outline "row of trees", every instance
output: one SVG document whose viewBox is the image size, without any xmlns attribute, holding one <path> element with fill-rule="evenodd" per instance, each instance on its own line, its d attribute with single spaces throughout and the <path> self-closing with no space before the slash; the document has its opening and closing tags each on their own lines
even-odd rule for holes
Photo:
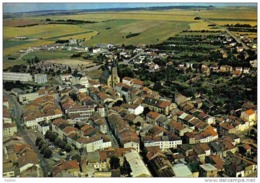
<svg viewBox="0 0 260 183">
<path fill-rule="evenodd" d="M 48 130 L 45 135 L 45 138 L 50 140 L 52 142 L 57 146 L 62 149 L 63 149 L 67 152 L 70 152 L 72 150 L 71 146 L 62 139 L 60 138 L 56 132 L 51 132 L 53 131 Z"/>
<path fill-rule="evenodd" d="M 40 137 L 36 137 L 38 138 L 36 139 L 35 144 L 38 148 L 41 154 L 43 154 L 44 158 L 50 158 L 52 156 L 52 152 L 48 146 L 48 144 L 45 140 Z"/>
</svg>

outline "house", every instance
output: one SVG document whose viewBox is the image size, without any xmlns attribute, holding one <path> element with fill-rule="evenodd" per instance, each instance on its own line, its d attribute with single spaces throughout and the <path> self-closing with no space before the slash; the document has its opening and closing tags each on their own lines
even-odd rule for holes
<svg viewBox="0 0 260 183">
<path fill-rule="evenodd" d="M 3 163 L 3 178 L 14 177 L 16 177 L 17 176 L 15 172 L 15 168 L 14 163 L 10 162 L 5 162 L 7 163 Z"/>
<path fill-rule="evenodd" d="M 244 50 L 243 47 L 244 46 L 238 46 L 236 47 L 237 51 L 238 52 L 242 52 Z"/>
<path fill-rule="evenodd" d="M 152 124 L 156 124 L 156 122 L 160 116 L 160 114 L 156 112 L 150 111 L 146 116 L 147 121 Z"/>
<path fill-rule="evenodd" d="M 141 157 L 138 153 L 138 152 L 134 150 L 130 150 L 132 151 L 125 154 L 124 155 L 125 158 L 127 163 L 128 163 L 131 171 L 130 175 L 133 177 L 152 177 L 151 173 L 150 172 L 144 163 Z"/>
<path fill-rule="evenodd" d="M 12 119 L 9 111 L 7 108 L 3 107 L 3 122 L 6 123 L 12 123 Z"/>
<path fill-rule="evenodd" d="M 76 140 L 75 144 L 77 147 L 78 148 L 86 148 L 86 152 L 94 152 L 94 151 L 107 148 L 112 147 L 112 143 L 110 137 L 108 136 L 102 135 L 97 134 L 97 135 L 91 137 L 85 138 L 87 137 L 80 137 L 80 138 Z"/>
<path fill-rule="evenodd" d="M 42 122 L 37 123 L 38 128 L 37 128 L 39 132 L 43 134 L 44 136 L 46 132 L 50 129 L 50 125 L 46 122 L 44 121 L 40 121 Z"/>
<path fill-rule="evenodd" d="M 13 136 L 16 132 L 17 134 L 17 127 L 15 123 L 4 123 L 3 126 L 3 137 L 8 137 Z"/>
<path fill-rule="evenodd" d="M 250 68 L 246 67 L 244 67 L 243 72 L 245 74 L 249 74 L 250 70 Z"/>
<path fill-rule="evenodd" d="M 124 116 L 124 120 L 128 122 L 130 124 L 137 124 L 138 126 L 137 122 L 138 124 L 138 121 L 140 126 L 144 121 L 144 119 L 140 116 L 134 115 L 136 114 L 128 114 Z"/>
<path fill-rule="evenodd" d="M 231 140 L 230 142 L 230 140 L 226 138 L 223 138 L 216 141 L 212 142 L 211 142 L 207 145 L 209 145 L 211 149 L 212 155 L 219 155 L 222 159 L 222 157 L 225 158 L 229 152 L 234 153 L 235 153 L 239 150 L 238 149 L 235 145 L 233 145 Z"/>
<path fill-rule="evenodd" d="M 205 163 L 208 163 L 212 165 L 216 168 L 217 168 L 218 172 L 221 171 L 225 170 L 224 169 L 224 162 L 222 158 L 218 155 L 209 155 L 211 156 L 206 156 L 205 161 Z"/>
<path fill-rule="evenodd" d="M 166 128 L 171 132 L 172 132 L 181 137 L 184 136 L 185 133 L 188 132 L 193 132 L 193 129 L 188 127 L 182 123 L 180 122 L 173 121 L 169 122 L 166 126 Z"/>
<path fill-rule="evenodd" d="M 183 96 L 185 95 L 180 94 L 176 94 L 175 97 L 175 102 L 178 106 L 179 105 L 187 101 L 188 100 L 187 97 Z"/>
<path fill-rule="evenodd" d="M 98 88 L 100 85 L 101 84 L 97 81 L 89 79 L 89 86 L 92 87 Z"/>
<path fill-rule="evenodd" d="M 199 166 L 200 177 L 216 177 L 218 176 L 218 172 L 217 168 L 216 168 L 212 165 L 208 163 L 204 164 L 203 164 Z"/>
<path fill-rule="evenodd" d="M 8 98 L 4 96 L 3 99 L 3 106 L 7 108 L 8 110 L 9 108 L 9 103 Z"/>
<path fill-rule="evenodd" d="M 32 101 L 40 97 L 39 93 L 37 92 L 32 93 L 20 94 L 19 93 L 18 98 L 19 102 L 23 104 L 27 104 Z"/>
<path fill-rule="evenodd" d="M 251 126 L 256 123 L 256 111 L 252 110 L 254 109 L 248 109 L 250 110 L 243 111 L 241 114 L 240 118 L 246 122 L 249 122 L 250 123 L 250 127 Z"/>
<path fill-rule="evenodd" d="M 224 169 L 225 169 L 225 173 L 230 177 L 245 177 L 250 175 L 255 172 L 256 172 L 257 168 L 257 166 L 255 163 L 245 159 L 244 158 L 231 153 L 228 153 L 228 156 L 225 162 Z"/>
<path fill-rule="evenodd" d="M 228 65 L 221 65 L 219 69 L 221 73 L 222 72 L 232 72 L 233 71 L 233 67 Z"/>
<path fill-rule="evenodd" d="M 63 161 L 60 163 L 54 166 L 51 172 L 53 177 L 60 177 L 63 172 L 65 172 L 69 174 L 67 175 L 78 177 L 78 176 L 80 173 L 80 168 L 78 163 L 77 160 L 71 160 L 69 161 Z"/>
<path fill-rule="evenodd" d="M 97 127 L 100 131 L 101 133 L 106 134 L 108 132 L 108 128 L 109 129 L 106 121 L 105 118 L 101 117 L 102 116 L 98 113 L 93 113 L 93 114 L 88 120 L 88 124 L 89 122 L 92 126 L 93 124 L 93 127 Z"/>
<path fill-rule="evenodd" d="M 174 173 L 172 168 L 172 164 L 170 162 L 164 154 L 157 151 L 156 150 L 156 154 L 152 155 L 153 156 L 149 158 L 149 167 L 151 167 L 158 177 L 174 177 Z M 148 152 L 150 152 L 149 148 L 148 147 Z"/>
<path fill-rule="evenodd" d="M 131 86 L 131 84 L 132 78 L 128 77 L 124 77 L 122 80 L 122 83 L 127 85 Z"/>
<path fill-rule="evenodd" d="M 143 113 L 144 109 L 144 107 L 140 105 L 133 104 L 131 105 L 123 105 L 124 108 L 127 108 L 130 113 L 135 115 L 139 115 Z"/>
<path fill-rule="evenodd" d="M 175 177 L 192 177 L 192 173 L 188 166 L 182 163 L 180 164 L 174 164 L 172 168 L 174 173 Z"/>
<path fill-rule="evenodd" d="M 205 143 L 199 143 L 201 144 L 197 144 L 193 146 L 193 150 L 194 152 L 200 160 L 201 162 L 205 162 L 205 159 L 207 155 L 208 157 L 211 153 L 211 148 Z"/>
<path fill-rule="evenodd" d="M 83 121 L 86 121 L 95 111 L 95 106 L 93 105 L 82 106 L 80 105 L 75 105 L 71 106 L 71 107 L 67 109 L 67 114 L 70 118 L 70 119 L 74 120 L 75 124 L 77 122 Z"/>
<path fill-rule="evenodd" d="M 36 153 L 31 149 L 24 152 L 21 152 L 21 156 L 18 159 L 18 165 L 20 172 L 21 173 L 34 166 L 36 166 L 39 170 L 40 168 L 39 160 Z"/>
<path fill-rule="evenodd" d="M 89 87 L 89 81 L 88 77 L 84 76 L 80 74 L 76 74 L 78 75 L 72 75 L 71 81 L 73 85 L 79 84 L 87 88 Z"/>
<path fill-rule="evenodd" d="M 72 77 L 72 75 L 70 74 L 61 74 L 60 76 L 62 81 L 69 81 Z"/>
</svg>

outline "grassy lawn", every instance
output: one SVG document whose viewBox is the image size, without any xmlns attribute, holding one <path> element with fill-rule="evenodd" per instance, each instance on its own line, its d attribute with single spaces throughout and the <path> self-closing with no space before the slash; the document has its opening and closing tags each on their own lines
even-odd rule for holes
<svg viewBox="0 0 260 183">
<path fill-rule="evenodd" d="M 23 60 L 32 59 L 36 56 L 40 59 L 43 60 L 57 59 L 66 58 L 66 59 L 70 58 L 70 57 L 74 52 L 63 51 L 59 51 L 55 50 L 56 51 L 41 51 L 33 52 L 28 54 L 23 57 Z"/>
<path fill-rule="evenodd" d="M 91 77 L 93 79 L 99 79 L 102 73 L 102 70 L 101 69 L 99 70 L 90 71 L 86 72 L 87 76 Z"/>
<path fill-rule="evenodd" d="M 27 65 L 27 62 L 22 60 L 7 60 L 3 61 L 3 69 L 8 69 L 6 68 L 11 67 L 15 65 Z"/>
<path fill-rule="evenodd" d="M 4 49 L 12 47 L 14 47 L 28 43 L 32 43 L 32 41 L 19 41 L 9 40 L 5 40 L 3 43 L 3 47 Z"/>
</svg>

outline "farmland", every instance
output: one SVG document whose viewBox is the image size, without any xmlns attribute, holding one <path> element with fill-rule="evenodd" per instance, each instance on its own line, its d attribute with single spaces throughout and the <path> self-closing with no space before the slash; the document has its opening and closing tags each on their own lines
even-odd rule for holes
<svg viewBox="0 0 260 183">
<path fill-rule="evenodd" d="M 185 30 L 212 30 L 213 28 L 208 25 L 213 22 L 221 26 L 227 24 L 246 23 L 244 24 L 256 25 L 256 17 L 257 19 L 256 9 L 252 7 L 246 7 L 242 8 L 232 7 L 225 8 L 221 8 L 207 9 L 206 8 L 198 9 L 177 9 L 150 11 L 140 10 L 142 11 L 100 12 L 82 13 L 77 13 L 69 15 L 51 15 L 23 17 L 8 19 L 4 19 L 3 23 L 4 53 L 4 57 L 17 53 L 22 49 L 26 49 L 30 47 L 44 45 L 53 43 L 59 39 L 83 39 L 84 41 L 81 45 L 90 47 L 100 43 L 135 45 L 142 44 L 153 44 L 162 42 Z M 86 24 L 71 25 L 67 24 L 49 24 L 46 20 L 47 18 L 53 20 L 66 20 L 71 19 L 76 20 L 93 21 L 96 23 Z M 29 40 L 14 40 L 15 37 L 25 37 Z M 133 37 L 127 38 L 126 36 L 134 33 L 138 33 L 138 35 Z M 202 20 L 194 20 L 194 16 L 200 16 Z M 217 26 L 214 30 L 221 30 L 221 27 Z"/>
</svg>

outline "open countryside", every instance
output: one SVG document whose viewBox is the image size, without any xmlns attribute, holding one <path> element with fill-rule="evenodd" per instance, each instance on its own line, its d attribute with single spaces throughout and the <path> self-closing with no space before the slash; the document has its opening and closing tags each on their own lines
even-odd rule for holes
<svg viewBox="0 0 260 183">
<path fill-rule="evenodd" d="M 159 177 L 171 177 L 172 181 L 179 182 L 184 176 L 191 179 L 219 177 L 224 180 L 237 180 L 247 182 L 254 182 L 258 174 L 257 117 L 257 3 L 216 4 L 204 3 L 184 4 L 141 4 L 137 3 L 118 4 L 112 3 L 52 4 L 53 10 L 45 7 L 49 4 L 19 3 L 15 6 L 11 3 L 4 3 L 3 26 L 3 178 L 27 177 L 79 177 L 83 178 L 118 177 L 122 178 Z M 28 8 L 28 12 L 23 12 L 24 7 Z M 234 177 L 239 179 L 225 179 Z"/>
</svg>

